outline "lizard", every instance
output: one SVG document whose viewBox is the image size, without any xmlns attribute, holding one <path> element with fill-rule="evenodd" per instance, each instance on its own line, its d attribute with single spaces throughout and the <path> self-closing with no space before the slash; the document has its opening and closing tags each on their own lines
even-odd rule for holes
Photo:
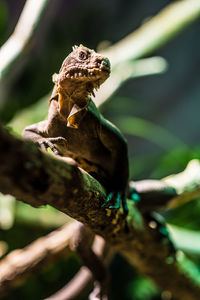
<svg viewBox="0 0 200 300">
<path fill-rule="evenodd" d="M 27 126 L 24 130 L 22 135 L 25 140 L 30 140 L 38 144 L 42 149 L 46 150 L 49 148 L 57 155 L 70 158 L 80 167 L 86 171 L 101 183 L 107 191 L 107 199 L 103 206 L 110 205 L 107 207 L 119 209 L 121 202 L 125 217 L 128 212 L 126 200 L 126 196 L 133 200 L 138 201 L 143 190 L 139 187 L 139 194 L 138 191 L 138 184 L 133 182 L 132 186 L 128 186 L 129 173 L 128 152 L 126 140 L 118 128 L 104 118 L 95 105 L 91 97 L 95 95 L 94 90 L 99 88 L 102 83 L 109 77 L 111 70 L 110 62 L 108 58 L 95 52 L 95 51 L 81 45 L 79 46 L 74 46 L 72 51 L 63 62 L 59 73 L 53 75 L 54 88 L 49 100 L 49 110 L 47 119 L 38 123 Z M 86 239 L 83 232 L 89 231 L 80 224 L 80 227 L 76 234 L 75 241 L 76 247 L 82 259 L 86 264 L 100 283 L 100 299 L 106 299 L 107 289 L 107 278 L 103 283 L 102 275 L 106 277 L 104 269 L 97 257 L 91 253 L 88 258 L 84 244 Z M 152 182 L 147 183 L 147 188 L 144 188 L 146 194 L 152 193 L 158 196 L 163 193 L 165 186 L 162 185 L 158 188 L 152 188 Z M 171 198 L 173 193 L 169 193 L 166 198 Z M 100 275 L 97 273 L 101 270 Z"/>
<path fill-rule="evenodd" d="M 72 51 L 63 62 L 59 73 L 53 75 L 54 88 L 49 100 L 49 110 L 47 119 L 38 123 L 27 126 L 24 130 L 22 135 L 25 140 L 30 140 L 38 144 L 42 149 L 46 150 L 49 148 L 57 155 L 70 158 L 80 167 L 86 171 L 101 183 L 104 187 L 107 193 L 107 199 L 105 205 L 109 205 L 109 208 L 113 208 L 118 209 L 122 203 L 125 217 L 128 212 L 126 201 L 126 194 L 128 186 L 129 170 L 127 143 L 120 130 L 102 116 L 92 100 L 91 96 L 95 96 L 94 90 L 97 90 L 100 86 L 110 75 L 111 68 L 109 59 L 82 45 L 78 46 L 74 46 Z M 98 257 L 88 250 L 87 244 L 84 232 L 88 231 L 85 226 L 80 223 L 80 228 L 76 233 L 74 238 L 77 251 L 84 263 L 92 272 L 99 284 L 96 289 L 95 294 L 101 299 L 107 299 L 108 281 L 108 277 L 105 268 Z M 89 236 L 93 235 L 90 231 Z"/>
<path fill-rule="evenodd" d="M 65 59 L 58 74 L 53 75 L 54 88 L 49 101 L 49 111 L 47 120 L 29 126 L 25 128 L 22 135 L 25 140 L 31 140 L 37 143 L 41 148 L 45 149 L 49 148 L 56 154 L 73 159 L 77 165 L 86 171 L 101 183 L 107 191 L 107 202 L 111 203 L 110 208 L 119 208 L 122 202 L 125 214 L 127 214 L 126 196 L 129 174 L 128 153 L 126 141 L 120 130 L 102 116 L 92 100 L 90 96 L 95 96 L 94 91 L 98 89 L 103 82 L 109 77 L 111 68 L 109 59 L 99 54 L 92 50 L 81 45 L 79 46 L 74 46 L 72 51 Z"/>
<path fill-rule="evenodd" d="M 126 197 L 135 201 L 142 200 L 137 203 L 138 207 L 142 209 L 145 208 L 150 211 L 157 209 L 176 194 L 176 191 L 170 188 L 162 182 L 155 180 L 148 180 L 128 183 L 129 175 L 129 169 L 127 143 L 124 137 L 118 128 L 102 116 L 92 100 L 91 96 L 95 97 L 94 90 L 98 89 L 103 82 L 109 77 L 111 70 L 110 62 L 108 58 L 95 52 L 95 51 L 81 45 L 79 46 L 74 46 L 72 51 L 63 62 L 59 73 L 53 75 L 54 88 L 49 100 L 49 111 L 47 120 L 28 126 L 24 130 L 22 135 L 25 140 L 31 140 L 35 142 L 43 149 L 49 148 L 56 154 L 73 159 L 77 165 L 89 173 L 103 185 L 107 192 L 107 199 L 103 206 L 110 202 L 109 208 L 119 208 L 122 202 L 125 217 L 128 212 Z M 154 199 L 153 203 L 149 198 Z M 161 198 L 161 203 L 157 200 Z M 166 198 L 164 202 L 163 197 Z"/>
</svg>

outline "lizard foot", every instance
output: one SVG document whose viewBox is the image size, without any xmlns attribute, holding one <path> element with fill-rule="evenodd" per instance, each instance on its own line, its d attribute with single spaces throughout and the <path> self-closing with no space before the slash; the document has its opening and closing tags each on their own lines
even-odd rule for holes
<svg viewBox="0 0 200 300">
<path fill-rule="evenodd" d="M 128 213 L 128 208 L 126 200 L 126 197 L 124 192 L 115 191 L 111 191 L 113 192 L 108 193 L 107 198 L 105 202 L 102 206 L 103 207 L 105 207 L 109 202 L 114 203 L 114 205 L 111 205 L 107 208 L 112 209 L 119 209 L 120 207 L 121 202 L 122 204 L 123 210 L 125 215 L 129 214 Z"/>
<path fill-rule="evenodd" d="M 62 137 L 57 137 L 53 138 L 43 138 L 38 141 L 38 143 L 41 149 L 46 151 L 49 147 L 52 150 L 55 155 L 59 155 L 62 156 L 62 155 L 58 150 L 54 144 L 54 143 L 61 144 L 65 143 L 66 145 L 66 139 Z"/>
</svg>

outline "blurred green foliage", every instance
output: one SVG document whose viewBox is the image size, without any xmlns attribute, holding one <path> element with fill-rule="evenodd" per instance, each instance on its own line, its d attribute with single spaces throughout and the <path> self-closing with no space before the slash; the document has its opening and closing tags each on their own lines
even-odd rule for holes
<svg viewBox="0 0 200 300">
<path fill-rule="evenodd" d="M 5 38 L 6 34 L 6 28 L 8 20 L 8 13 L 6 3 L 4 1 L 0 0 L 0 44 L 2 44 Z"/>
</svg>

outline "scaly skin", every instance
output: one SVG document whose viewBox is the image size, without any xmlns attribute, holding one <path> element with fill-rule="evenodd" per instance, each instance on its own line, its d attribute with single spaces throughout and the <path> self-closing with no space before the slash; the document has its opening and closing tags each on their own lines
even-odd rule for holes
<svg viewBox="0 0 200 300">
<path fill-rule="evenodd" d="M 26 127 L 23 132 L 23 138 L 27 140 L 31 140 L 39 144 L 41 148 L 46 149 L 50 147 L 55 154 L 70 158 L 80 167 L 89 173 L 101 183 L 107 191 L 108 196 L 105 205 L 111 208 L 119 208 L 121 201 L 123 206 L 125 214 L 128 212 L 125 199 L 126 200 L 129 172 L 127 148 L 127 144 L 124 138 L 118 129 L 101 115 L 92 100 L 90 96 L 94 96 L 94 90 L 99 88 L 102 83 L 110 76 L 110 64 L 108 59 L 81 45 L 73 47 L 73 52 L 69 54 L 63 63 L 59 73 L 53 75 L 53 80 L 55 84 L 49 102 L 49 112 L 47 120 Z M 75 236 L 77 250 L 87 266 L 91 269 L 95 277 L 100 283 L 96 286 L 95 292 L 98 297 L 94 295 L 94 299 L 107 299 L 108 279 L 105 275 L 105 270 L 99 259 L 90 251 L 88 251 L 87 238 L 84 237 L 87 231 L 80 224 L 80 230 Z M 152 199 L 157 195 L 156 199 L 159 199 L 159 195 L 167 188 L 163 185 L 158 188 L 154 188 L 155 182 L 147 182 L 142 184 L 145 192 L 143 196 L 143 190 L 138 183 L 133 183 L 128 194 L 134 201 L 138 201 L 141 193 L 145 201 L 144 196 L 150 194 Z M 171 192 L 167 197 L 172 197 Z"/>
<path fill-rule="evenodd" d="M 74 160 L 78 166 L 82 168 L 98 180 L 106 188 L 108 195 L 108 200 L 105 204 L 112 208 L 119 208 L 121 200 L 123 205 L 125 213 L 127 213 L 125 198 L 129 174 L 127 147 L 126 141 L 118 129 L 101 115 L 92 100 L 90 96 L 94 96 L 94 89 L 98 89 L 103 82 L 110 76 L 110 63 L 108 59 L 81 45 L 73 47 L 73 52 L 69 54 L 62 64 L 59 74 L 53 74 L 54 88 L 49 101 L 49 112 L 47 120 L 26 127 L 23 132 L 23 138 L 27 140 L 31 140 L 39 144 L 41 148 L 46 149 L 50 147 L 55 154 L 70 158 Z M 77 250 L 80 256 L 99 282 L 90 298 L 106 300 L 107 296 L 108 283 L 105 268 L 99 259 L 87 249 L 87 245 L 82 237 L 83 227 L 82 226 L 75 238 L 77 246 Z"/>
<path fill-rule="evenodd" d="M 110 64 L 109 59 L 81 45 L 73 47 L 73 52 L 69 54 L 63 63 L 59 73 L 53 75 L 53 80 L 55 84 L 49 103 L 49 112 L 47 120 L 26 127 L 23 133 L 23 139 L 32 140 L 40 145 L 44 149 L 50 147 L 55 153 L 63 156 L 72 158 L 78 165 L 98 180 L 106 189 L 108 193 L 108 203 L 114 205 L 109 207 L 119 208 L 121 199 L 126 212 L 125 197 L 129 173 L 127 146 L 126 141 L 118 129 L 101 115 L 91 99 L 90 95 L 94 95 L 94 90 L 98 88 L 110 75 Z"/>
</svg>

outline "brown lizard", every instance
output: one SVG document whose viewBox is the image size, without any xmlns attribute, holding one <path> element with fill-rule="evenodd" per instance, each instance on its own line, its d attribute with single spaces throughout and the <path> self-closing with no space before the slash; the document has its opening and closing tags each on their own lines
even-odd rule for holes
<svg viewBox="0 0 200 300">
<path fill-rule="evenodd" d="M 121 201 L 123 206 L 125 214 L 128 212 L 126 204 L 126 194 L 129 172 L 127 144 L 124 138 L 118 129 L 101 115 L 91 99 L 91 95 L 94 96 L 94 89 L 98 89 L 103 82 L 110 76 L 110 64 L 109 59 L 81 45 L 73 47 L 73 51 L 65 59 L 58 74 L 53 74 L 53 80 L 55 84 L 49 102 L 49 108 L 48 119 L 38 123 L 26 127 L 23 132 L 23 138 L 27 140 L 31 140 L 37 143 L 43 149 L 50 148 L 55 154 L 72 158 L 77 164 L 100 182 L 105 188 L 107 192 L 107 200 L 105 204 L 110 203 L 108 208 L 119 208 Z M 99 299 L 107 299 L 108 281 L 108 276 L 103 265 L 97 256 L 91 254 L 92 250 L 88 251 L 88 247 L 83 233 L 88 230 L 80 224 L 80 228 L 75 235 L 75 240 L 76 248 L 85 265 L 91 270 L 94 276 L 99 282 L 99 286 L 96 287 L 94 298 L 98 296 Z"/>
<path fill-rule="evenodd" d="M 118 129 L 101 115 L 91 99 L 90 95 L 94 96 L 94 90 L 98 88 L 110 75 L 110 64 L 109 59 L 81 45 L 73 47 L 73 52 L 69 54 L 64 61 L 58 74 L 53 74 L 54 88 L 49 101 L 49 112 L 47 120 L 29 126 L 24 129 L 23 134 L 24 139 L 31 140 L 39 144 L 41 148 L 51 148 L 54 153 L 65 157 L 69 157 L 76 161 L 77 165 L 85 170 L 95 178 L 106 188 L 108 195 L 108 202 L 113 203 L 110 207 L 119 208 L 121 199 L 125 213 L 127 213 L 125 198 L 129 174 L 127 147 L 127 143 Z"/>
<path fill-rule="evenodd" d="M 55 154 L 72 158 L 78 166 L 82 168 L 99 181 L 105 188 L 107 192 L 107 201 L 109 208 L 120 208 L 120 201 L 123 207 L 125 217 L 128 211 L 126 203 L 126 195 L 136 201 L 140 198 L 140 193 L 142 194 L 142 190 L 138 194 L 133 183 L 128 195 L 128 184 L 129 170 L 127 144 L 121 132 L 111 123 L 102 116 L 91 99 L 91 95 L 95 96 L 94 91 L 110 76 L 110 64 L 109 59 L 81 45 L 73 47 L 73 51 L 65 59 L 58 74 L 53 74 L 53 80 L 55 84 L 49 102 L 49 110 L 48 119 L 38 123 L 26 127 L 23 132 L 23 138 L 27 140 L 31 140 L 37 143 L 43 149 L 50 148 Z M 85 263 L 92 271 L 97 280 L 100 282 L 99 295 L 99 299 L 107 299 L 107 290 L 108 280 L 103 266 L 97 257 L 90 253 L 88 258 L 88 248 L 84 246 L 87 244 L 84 232 L 88 231 L 80 223 L 80 228 L 75 237 L 76 248 Z M 152 190 L 153 194 L 161 195 L 166 186 L 162 186 L 157 189 L 152 188 L 152 181 L 147 186 L 147 192 Z M 171 194 L 167 197 L 172 197 Z"/>
<path fill-rule="evenodd" d="M 128 187 L 129 170 L 127 144 L 121 132 L 110 122 L 101 115 L 90 96 L 94 96 L 94 90 L 99 88 L 102 83 L 110 76 L 110 64 L 109 59 L 81 45 L 73 47 L 73 51 L 65 59 L 58 74 L 53 74 L 53 80 L 55 84 L 49 102 L 49 110 L 48 119 L 38 123 L 29 126 L 24 129 L 23 134 L 24 139 L 31 140 L 39 144 L 41 148 L 47 149 L 49 146 L 54 153 L 62 156 L 72 158 L 77 164 L 100 182 L 106 189 L 108 194 L 106 203 L 113 203 L 108 208 L 120 208 L 120 199 L 124 208 L 125 216 L 127 214 L 126 197 L 128 195 L 130 199 L 137 201 L 141 199 L 139 207 L 145 202 L 146 207 L 148 202 L 148 210 L 151 211 L 154 209 L 152 201 L 148 201 L 148 194 L 152 198 L 159 199 L 165 195 L 166 201 L 175 195 L 175 191 L 169 188 L 163 183 L 159 181 L 150 181 L 134 182 Z M 158 201 L 156 208 L 159 207 L 160 202 Z"/>
</svg>

